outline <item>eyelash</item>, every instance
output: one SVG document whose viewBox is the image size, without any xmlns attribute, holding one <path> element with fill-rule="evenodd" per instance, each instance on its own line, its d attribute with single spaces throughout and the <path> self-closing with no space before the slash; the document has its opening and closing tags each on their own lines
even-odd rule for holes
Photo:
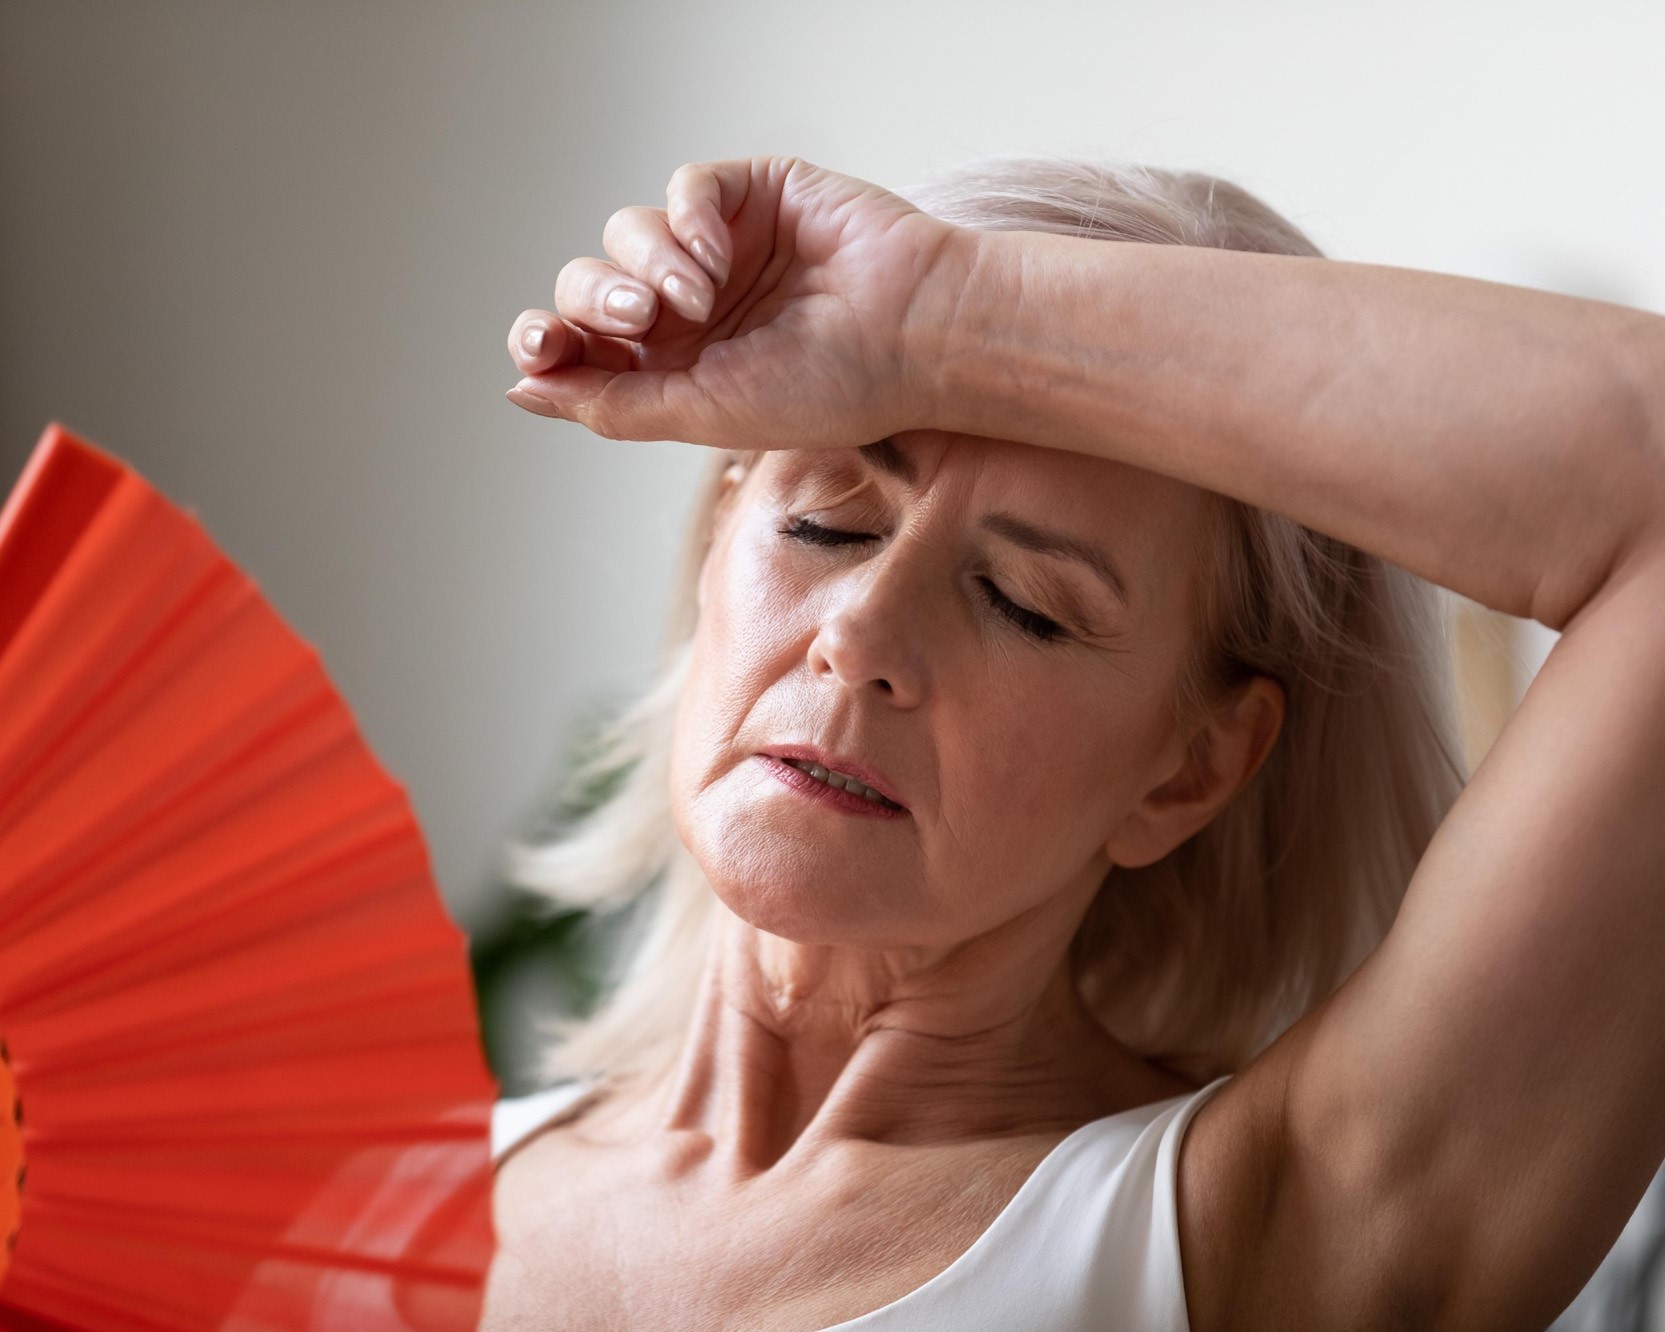
<svg viewBox="0 0 1665 1332">
<path fill-rule="evenodd" d="M 1039 642 L 1055 642 L 1065 637 L 1064 629 L 1053 620 L 1018 605 L 1005 596 L 993 582 L 979 575 L 978 581 L 988 602 L 992 608 Z M 846 531 L 830 528 L 796 515 L 776 530 L 780 535 L 807 544 L 829 547 L 859 544 L 878 539 L 874 534 Z"/>
</svg>

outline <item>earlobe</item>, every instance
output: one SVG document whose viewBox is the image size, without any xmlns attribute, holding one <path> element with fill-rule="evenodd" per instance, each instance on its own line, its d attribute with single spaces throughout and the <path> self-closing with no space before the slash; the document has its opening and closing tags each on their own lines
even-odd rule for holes
<svg viewBox="0 0 1665 1332">
<path fill-rule="evenodd" d="M 1285 696 L 1281 685 L 1267 676 L 1256 676 L 1237 688 L 1190 737 L 1176 771 L 1147 792 L 1104 846 L 1110 863 L 1133 869 L 1156 862 L 1210 823 L 1260 768 L 1271 751 L 1282 728 Z"/>
</svg>

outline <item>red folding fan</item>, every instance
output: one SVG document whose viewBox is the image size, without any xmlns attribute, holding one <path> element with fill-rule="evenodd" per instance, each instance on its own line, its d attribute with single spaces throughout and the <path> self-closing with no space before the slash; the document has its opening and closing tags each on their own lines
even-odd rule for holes
<svg viewBox="0 0 1665 1332">
<path fill-rule="evenodd" d="M 127 467 L 53 424 L 44 433 L 0 519 L 0 1329 L 458 1331 L 476 1327 L 491 1250 L 489 1127 L 497 1089 L 483 1060 L 464 937 L 445 913 L 405 792 L 378 767 L 317 659 L 198 526 Z"/>
</svg>

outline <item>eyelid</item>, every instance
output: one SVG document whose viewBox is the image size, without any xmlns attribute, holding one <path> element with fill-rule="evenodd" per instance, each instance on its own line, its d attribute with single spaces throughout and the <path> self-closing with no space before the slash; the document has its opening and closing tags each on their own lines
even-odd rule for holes
<svg viewBox="0 0 1665 1332">
<path fill-rule="evenodd" d="M 986 575 L 978 575 L 978 581 L 993 604 L 996 611 L 1039 642 L 1047 643 L 1067 640 L 1072 636 L 1068 628 L 1052 617 L 1016 602 L 1004 593 L 994 581 Z M 1032 620 L 1043 622 L 1044 632 L 1037 632 L 1023 621 Z"/>
<path fill-rule="evenodd" d="M 1035 609 L 1012 598 L 987 573 L 980 573 L 975 577 L 983 596 L 991 609 L 1034 640 L 1043 644 L 1073 641 L 1079 635 L 1079 628 L 1068 622 L 1070 617 L 1059 618 Z M 789 515 L 776 529 L 781 536 L 806 544 L 826 548 L 859 545 L 882 539 L 880 535 L 847 529 L 831 528 L 804 514 Z M 1041 623 L 1039 631 L 1025 622 L 1031 620 Z"/>
<path fill-rule="evenodd" d="M 1037 573 L 1028 582 L 1045 589 L 1041 599 L 1056 609 L 1049 616 L 1084 636 L 1093 633 L 1094 618 L 1089 610 L 1096 602 L 1083 599 L 1082 595 L 1072 587 L 1070 581 L 1060 576 Z"/>
</svg>

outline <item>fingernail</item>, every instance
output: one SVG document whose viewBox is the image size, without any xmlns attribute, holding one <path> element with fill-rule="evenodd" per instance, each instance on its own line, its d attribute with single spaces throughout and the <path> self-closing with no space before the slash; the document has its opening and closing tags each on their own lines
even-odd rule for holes
<svg viewBox="0 0 1665 1332">
<path fill-rule="evenodd" d="M 652 306 L 651 298 L 639 289 L 628 286 L 620 285 L 614 287 L 606 296 L 604 302 L 605 311 L 616 318 L 635 324 L 643 323 L 650 317 Z"/>
<path fill-rule="evenodd" d="M 691 253 L 718 285 L 725 283 L 728 276 L 728 264 L 719 258 L 713 246 L 701 236 L 692 240 L 689 247 Z"/>
<path fill-rule="evenodd" d="M 542 356 L 545 345 L 548 331 L 546 324 L 535 322 L 529 324 L 522 329 L 520 336 L 520 343 L 523 350 L 529 357 L 536 358 Z"/>
<path fill-rule="evenodd" d="M 713 295 L 679 274 L 673 274 L 666 277 L 663 284 L 666 295 L 686 317 L 702 323 L 709 315 L 713 304 Z"/>
<path fill-rule="evenodd" d="M 505 392 L 505 398 L 526 410 L 542 416 L 558 419 L 565 419 L 563 415 L 552 401 L 540 395 L 524 380 Z"/>
</svg>

